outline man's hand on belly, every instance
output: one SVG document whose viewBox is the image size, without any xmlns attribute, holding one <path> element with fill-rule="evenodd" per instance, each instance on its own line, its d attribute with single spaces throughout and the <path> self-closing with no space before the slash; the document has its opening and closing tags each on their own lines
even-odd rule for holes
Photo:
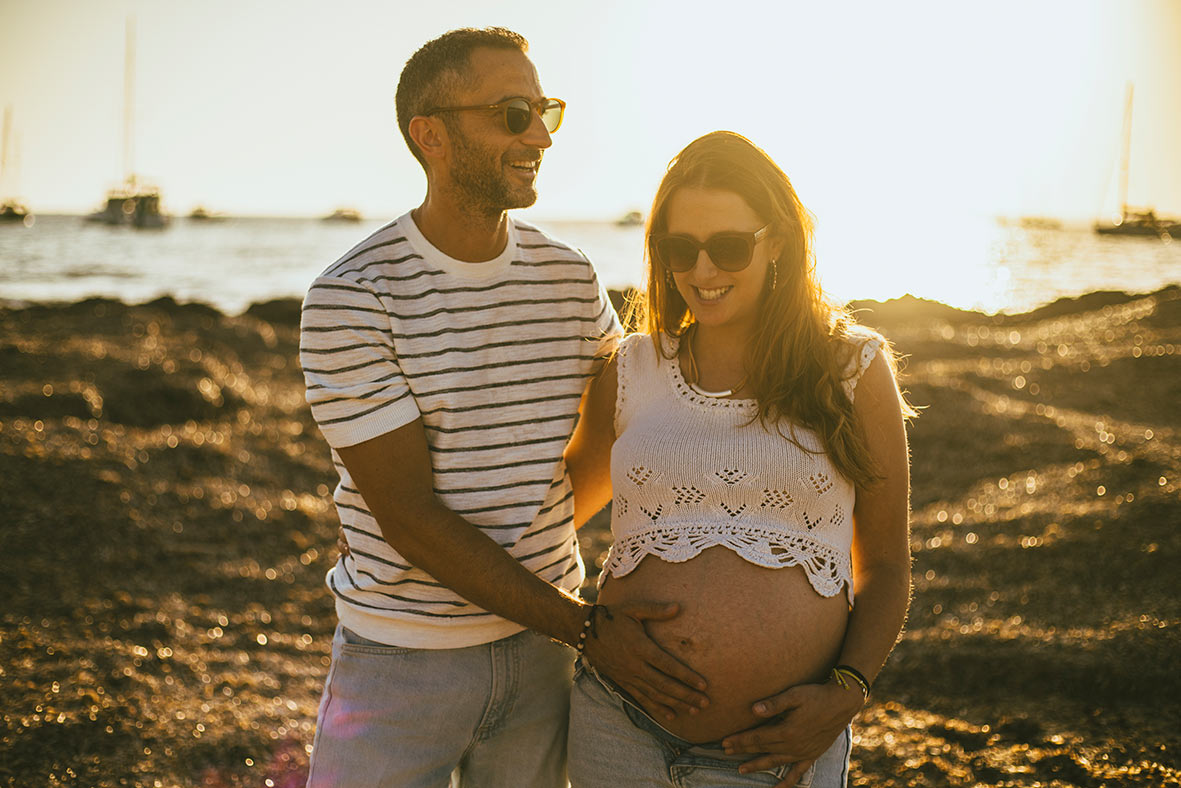
<svg viewBox="0 0 1181 788">
<path fill-rule="evenodd" d="M 592 638 L 588 639 L 583 655 L 595 669 L 605 674 L 638 700 L 655 707 L 669 719 L 673 719 L 677 712 L 695 713 L 709 704 L 709 697 L 702 692 L 708 687 L 705 679 L 665 650 L 647 634 L 644 621 L 666 621 L 678 615 L 679 607 L 676 603 L 664 603 L 631 601 L 600 607 Z"/>
</svg>

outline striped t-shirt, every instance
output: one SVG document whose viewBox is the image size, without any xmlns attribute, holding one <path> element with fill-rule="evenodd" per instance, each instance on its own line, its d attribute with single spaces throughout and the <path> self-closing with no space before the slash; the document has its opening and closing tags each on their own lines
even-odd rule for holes
<svg viewBox="0 0 1181 788">
<path fill-rule="evenodd" d="M 511 218 L 505 252 L 490 262 L 467 263 L 447 257 L 425 240 L 409 213 L 374 233 L 315 279 L 303 303 L 301 355 L 312 413 L 331 447 L 341 480 L 333 495 L 351 552 L 326 575 L 341 623 L 367 638 L 390 644 L 422 648 L 453 648 L 488 642 L 520 632 L 522 626 L 479 609 L 407 562 L 385 540 L 335 449 L 355 445 L 422 418 L 431 455 L 435 492 L 444 504 L 489 535 L 534 574 L 566 590 L 575 590 L 585 577 L 573 526 L 573 497 L 562 454 L 573 429 L 581 393 L 609 346 L 603 339 L 620 333 L 617 317 L 586 256 Z"/>
</svg>

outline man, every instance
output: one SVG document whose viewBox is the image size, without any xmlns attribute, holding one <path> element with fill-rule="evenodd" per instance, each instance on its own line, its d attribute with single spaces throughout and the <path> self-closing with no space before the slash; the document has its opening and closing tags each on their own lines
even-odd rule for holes
<svg viewBox="0 0 1181 788">
<path fill-rule="evenodd" d="M 328 574 L 340 622 L 319 715 L 309 777 L 309 786 L 441 786 L 454 774 L 460 784 L 484 786 L 564 786 L 565 733 L 573 653 L 570 645 L 630 690 L 684 710 L 704 702 L 701 679 L 644 634 L 643 620 L 674 617 L 676 607 L 652 604 L 617 610 L 589 606 L 575 595 L 584 575 L 574 531 L 573 495 L 562 458 L 585 386 L 619 324 L 587 258 L 505 213 L 534 203 L 538 167 L 562 118 L 564 103 L 544 97 L 523 37 L 501 28 L 455 30 L 427 43 L 405 64 L 395 97 L 400 130 L 428 176 L 423 204 L 367 238 L 314 280 L 303 306 L 301 353 L 312 411 L 332 450 L 342 480 L 334 495 L 350 551 Z"/>
</svg>

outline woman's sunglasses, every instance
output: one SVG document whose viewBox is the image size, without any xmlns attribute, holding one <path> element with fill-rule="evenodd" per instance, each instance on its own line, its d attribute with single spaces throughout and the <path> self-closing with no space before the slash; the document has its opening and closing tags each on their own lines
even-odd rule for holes
<svg viewBox="0 0 1181 788">
<path fill-rule="evenodd" d="M 424 114 L 429 115 L 444 112 L 487 110 L 501 110 L 506 128 L 510 134 L 517 135 L 525 133 L 531 124 L 533 112 L 540 116 L 548 133 L 555 133 L 562 123 L 566 103 L 562 100 L 554 98 L 544 98 L 531 102 L 522 96 L 505 100 L 495 104 L 470 106 L 440 107 L 429 110 Z"/>
<path fill-rule="evenodd" d="M 658 261 L 671 271 L 681 273 L 688 272 L 695 267 L 701 250 L 705 250 L 714 265 L 720 270 L 735 272 L 746 268 L 751 262 L 755 245 L 767 234 L 769 225 L 754 232 L 723 232 L 715 234 L 702 243 L 689 236 L 674 234 L 662 234 L 653 239 L 652 246 Z"/>
</svg>

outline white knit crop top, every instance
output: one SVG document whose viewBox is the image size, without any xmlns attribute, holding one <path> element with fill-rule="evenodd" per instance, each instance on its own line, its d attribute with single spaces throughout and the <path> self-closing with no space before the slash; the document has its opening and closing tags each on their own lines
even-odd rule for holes
<svg viewBox="0 0 1181 788">
<path fill-rule="evenodd" d="M 834 467 L 815 432 L 796 426 L 793 433 L 797 444 L 758 423 L 755 400 L 717 399 L 698 395 L 686 384 L 676 359 L 659 358 L 650 336 L 635 333 L 623 339 L 617 354 L 618 383 L 615 431 L 617 436 L 611 456 L 613 542 L 603 571 L 617 577 L 630 573 L 647 555 L 671 562 L 685 562 L 710 547 L 725 546 L 749 562 L 769 569 L 801 565 L 816 593 L 829 598 L 844 588 L 852 605 L 851 558 L 855 488 Z M 846 370 L 845 389 L 852 400 L 857 382 L 883 344 L 881 338 L 860 327 L 852 338 L 860 345 Z M 664 336 L 666 350 L 673 351 L 677 340 Z"/>
</svg>

